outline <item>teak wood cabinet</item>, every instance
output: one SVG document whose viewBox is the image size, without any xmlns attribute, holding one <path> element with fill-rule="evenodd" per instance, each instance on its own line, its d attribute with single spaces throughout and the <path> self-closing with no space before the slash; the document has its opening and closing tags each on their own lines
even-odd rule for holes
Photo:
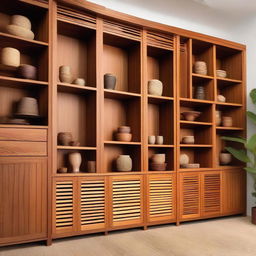
<svg viewBox="0 0 256 256">
<path fill-rule="evenodd" d="M 241 163 L 233 159 L 230 165 L 222 166 L 219 162 L 219 154 L 227 146 L 238 146 L 220 139 L 222 135 L 246 136 L 245 119 L 245 46 L 236 43 L 144 20 L 116 12 L 82 0 L 12 0 L 0 6 L 1 15 L 8 16 L 18 14 L 27 16 L 31 21 L 35 39 L 31 40 L 8 34 L 0 21 L 0 50 L 4 47 L 14 47 L 21 51 L 21 62 L 34 65 L 38 68 L 38 76 L 36 80 L 23 79 L 16 76 L 15 72 L 0 66 L 0 116 L 2 120 L 13 115 L 15 103 L 26 96 L 38 99 L 40 118 L 31 121 L 30 125 L 7 124 L 1 120 L 0 130 L 0 246 L 46 239 L 49 245 L 56 238 L 137 227 L 147 228 L 152 225 L 173 223 L 245 213 L 245 175 Z M 63 174 L 56 172 L 60 167 L 68 166 L 68 153 L 80 152 L 82 157 L 81 172 Z M 62 64 L 70 66 L 74 77 L 85 78 L 86 86 L 59 82 L 59 68 Z M 162 172 L 151 170 L 150 159 L 154 153 L 166 153 L 167 170 Z M 130 155 L 133 162 L 132 172 L 116 172 L 115 161 L 120 154 Z M 114 133 L 120 125 L 129 125 L 132 131 L 132 142 L 115 141 Z M 80 146 L 60 146 L 57 142 L 58 132 L 71 132 L 74 140 L 80 141 Z M 160 79 L 163 83 L 163 95 L 159 96 L 149 95 L 147 85 L 149 79 Z M 117 79 L 115 90 L 104 89 L 103 77 L 105 73 L 113 73 Z M 231 127 L 216 125 L 216 111 L 221 111 L 222 116 L 230 116 L 234 119 Z M 200 168 L 181 168 L 179 163 L 180 155 L 186 153 L 192 162 L 200 164 Z M 193 64 L 199 60 L 206 61 L 208 69 L 207 76 L 194 73 Z M 203 113 L 194 121 L 187 121 L 181 118 L 181 113 L 192 110 Z M 163 145 L 148 144 L 148 135 L 164 135 Z M 198 86 L 204 86 L 205 100 L 196 99 L 195 92 Z M 195 144 L 182 144 L 182 136 L 195 135 Z M 96 173 L 88 173 L 86 161 L 96 161 Z M 216 72 L 219 68 L 227 71 L 227 78 L 219 78 Z M 219 102 L 216 97 L 220 94 L 226 97 L 226 102 Z"/>
</svg>

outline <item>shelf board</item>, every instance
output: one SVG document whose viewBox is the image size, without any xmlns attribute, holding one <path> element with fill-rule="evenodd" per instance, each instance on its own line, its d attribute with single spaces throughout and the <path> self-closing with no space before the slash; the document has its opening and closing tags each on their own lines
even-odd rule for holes
<svg viewBox="0 0 256 256">
<path fill-rule="evenodd" d="M 148 170 L 148 173 L 160 174 L 171 173 L 169 172 L 174 172 L 174 170 L 170 170 L 160 171 Z"/>
<path fill-rule="evenodd" d="M 27 39 L 13 35 L 6 33 L 0 32 L 0 39 L 3 44 L 3 46 L 1 43 L 1 47 L 10 47 L 18 48 L 20 51 L 25 52 L 31 51 L 31 49 L 38 49 L 48 47 L 49 44 L 48 43 L 36 40 L 33 40 Z"/>
<path fill-rule="evenodd" d="M 244 130 L 244 128 L 236 127 L 227 127 L 217 126 L 216 129 L 219 130 Z"/>
<path fill-rule="evenodd" d="M 81 93 L 85 94 L 93 92 L 97 90 L 95 87 L 85 86 L 81 86 L 73 84 L 65 83 L 58 83 L 58 91 L 62 92 L 73 93 Z"/>
<path fill-rule="evenodd" d="M 216 170 L 216 168 L 208 167 L 209 168 L 205 167 L 201 167 L 203 168 L 179 168 L 179 172 L 183 172 L 192 171 L 192 172 L 199 171 L 207 171 Z"/>
<path fill-rule="evenodd" d="M 158 144 L 148 144 L 148 147 L 151 148 L 152 147 L 157 148 L 161 147 L 159 148 L 174 148 L 174 145 L 168 144 L 170 145 L 166 144 L 160 144 L 162 145 Z"/>
<path fill-rule="evenodd" d="M 41 81 L 35 80 L 26 79 L 10 77 L 6 76 L 1 76 L 0 74 L 0 86 L 7 86 L 11 87 L 24 86 L 47 86 L 48 84 L 48 82 Z"/>
<path fill-rule="evenodd" d="M 137 93 L 133 93 L 124 91 L 120 91 L 108 89 L 104 89 L 104 94 L 105 98 L 118 99 L 127 99 L 135 97 L 141 97 L 141 95 Z"/>
<path fill-rule="evenodd" d="M 242 83 L 242 80 L 239 80 L 227 78 L 223 78 L 217 77 L 217 83 L 218 87 L 223 87 L 233 85 Z"/>
<path fill-rule="evenodd" d="M 168 101 L 172 101 L 175 99 L 172 97 L 162 96 L 148 95 L 148 102 L 151 103 L 155 104 L 162 103 Z"/>
<path fill-rule="evenodd" d="M 227 165 L 223 166 L 225 165 L 221 166 L 222 165 L 218 166 L 217 165 L 217 169 L 225 169 L 223 170 L 230 169 L 235 169 L 233 168 L 237 169 L 241 169 L 245 167 L 246 166 L 237 166 Z"/>
<path fill-rule="evenodd" d="M 57 149 L 60 150 L 96 150 L 96 147 L 82 146 L 57 146 Z"/>
<path fill-rule="evenodd" d="M 203 100 L 191 98 L 180 98 L 180 100 L 181 102 L 186 104 L 187 105 L 196 106 L 196 104 L 198 105 L 207 104 L 211 104 L 215 103 L 215 101 L 209 100 Z"/>
<path fill-rule="evenodd" d="M 244 104 L 235 103 L 221 102 L 216 102 L 216 106 L 217 105 L 221 107 L 226 107 L 224 106 L 229 107 L 242 107 L 243 105 Z"/>
<path fill-rule="evenodd" d="M 209 126 L 213 125 L 213 123 L 207 122 L 192 121 L 180 120 L 180 124 L 181 128 L 189 128 L 197 126 Z"/>
<path fill-rule="evenodd" d="M 198 74 L 194 73 L 192 73 L 192 76 L 194 79 L 199 81 L 199 80 L 203 81 L 201 80 L 211 80 L 215 78 L 213 76 L 203 75 Z"/>
<path fill-rule="evenodd" d="M 188 147 L 192 148 L 190 147 L 197 148 L 204 148 L 213 147 L 213 145 L 209 144 L 179 144 L 180 147 Z"/>
<path fill-rule="evenodd" d="M 117 141 L 104 141 L 104 144 L 108 144 L 121 145 L 141 145 L 141 142 L 131 142 Z"/>
<path fill-rule="evenodd" d="M 48 126 L 40 125 L 25 125 L 9 124 L 0 124 L 0 128 L 21 128 L 36 129 L 48 129 Z"/>
</svg>

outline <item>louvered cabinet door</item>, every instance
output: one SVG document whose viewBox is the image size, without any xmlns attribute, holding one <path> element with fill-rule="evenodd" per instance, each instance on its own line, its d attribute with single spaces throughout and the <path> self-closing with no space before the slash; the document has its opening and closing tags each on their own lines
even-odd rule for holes
<svg viewBox="0 0 256 256">
<path fill-rule="evenodd" d="M 189 172 L 191 173 L 181 173 L 179 174 L 180 192 L 180 218 L 184 220 L 189 219 L 197 218 L 200 217 L 200 173 L 195 173 Z"/>
<path fill-rule="evenodd" d="M 47 158 L 41 157 L 33 157 L 29 158 L 25 157 L 17 157 L 1 158 L 0 156 L 0 245 L 39 239 L 46 239 L 47 233 Z"/>
<path fill-rule="evenodd" d="M 54 196 L 53 203 L 53 236 L 58 237 L 62 235 L 66 235 L 76 231 L 75 223 L 76 219 L 75 215 L 76 209 L 76 201 L 75 197 L 76 197 L 75 193 L 76 189 L 76 178 L 67 178 L 58 178 L 54 179 L 53 184 L 53 198 Z"/>
<path fill-rule="evenodd" d="M 176 210 L 175 203 L 175 175 L 149 175 L 148 178 L 148 215 L 147 213 L 149 223 L 156 222 L 166 221 L 170 221 L 175 220 L 175 208 Z"/>
<path fill-rule="evenodd" d="M 131 176 L 110 177 L 110 182 L 112 194 L 111 200 L 112 202 L 111 223 L 113 228 L 125 226 L 138 226 L 143 223 L 143 192 L 142 188 L 143 188 L 142 176 L 135 175 Z"/>
<path fill-rule="evenodd" d="M 243 213 L 245 212 L 246 192 L 246 180 L 245 171 L 243 170 L 237 169 L 235 170 L 223 170 L 222 173 L 222 197 L 223 201 L 222 206 L 223 212 L 221 212 L 225 215 L 232 214 L 238 214 Z"/>
<path fill-rule="evenodd" d="M 202 185 L 201 189 L 202 193 L 201 192 L 202 196 L 201 212 L 202 216 L 217 216 L 220 214 L 221 210 L 221 176 L 220 172 L 208 172 L 206 173 L 202 173 L 201 176 L 201 185 Z"/>
<path fill-rule="evenodd" d="M 90 230 L 95 230 L 104 229 L 106 226 L 106 207 L 105 202 L 106 204 L 105 195 L 106 187 L 105 178 L 87 178 L 79 181 L 80 199 L 80 211 L 79 209 L 80 215 L 80 223 L 81 231 Z"/>
</svg>

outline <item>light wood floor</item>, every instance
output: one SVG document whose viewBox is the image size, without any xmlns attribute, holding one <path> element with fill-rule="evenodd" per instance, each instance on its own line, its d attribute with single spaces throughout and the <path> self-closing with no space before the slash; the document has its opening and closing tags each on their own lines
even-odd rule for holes
<svg viewBox="0 0 256 256">
<path fill-rule="evenodd" d="M 252 256 L 256 256 L 256 226 L 252 225 L 247 217 L 231 217 L 219 219 L 186 223 L 178 227 L 171 225 L 152 227 L 145 231 L 138 229 L 114 232 L 106 236 L 102 235 L 91 235 L 54 241 L 53 245 L 49 247 L 39 244 L 22 245 L 7 247 L 0 249 L 0 256 L 161 256 Z"/>
</svg>

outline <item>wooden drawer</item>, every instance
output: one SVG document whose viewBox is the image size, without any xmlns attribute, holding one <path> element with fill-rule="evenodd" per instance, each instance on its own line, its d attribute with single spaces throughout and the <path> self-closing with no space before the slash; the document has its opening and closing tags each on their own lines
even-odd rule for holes
<svg viewBox="0 0 256 256">
<path fill-rule="evenodd" d="M 46 156 L 47 154 L 47 143 L 45 142 L 35 142 L 15 141 L 0 141 L 0 156 Z"/>
<path fill-rule="evenodd" d="M 0 141 L 33 141 L 46 142 L 47 140 L 47 129 L 41 129 L 21 128 L 12 128 L 6 127 L 8 128 L 0 128 Z"/>
</svg>

